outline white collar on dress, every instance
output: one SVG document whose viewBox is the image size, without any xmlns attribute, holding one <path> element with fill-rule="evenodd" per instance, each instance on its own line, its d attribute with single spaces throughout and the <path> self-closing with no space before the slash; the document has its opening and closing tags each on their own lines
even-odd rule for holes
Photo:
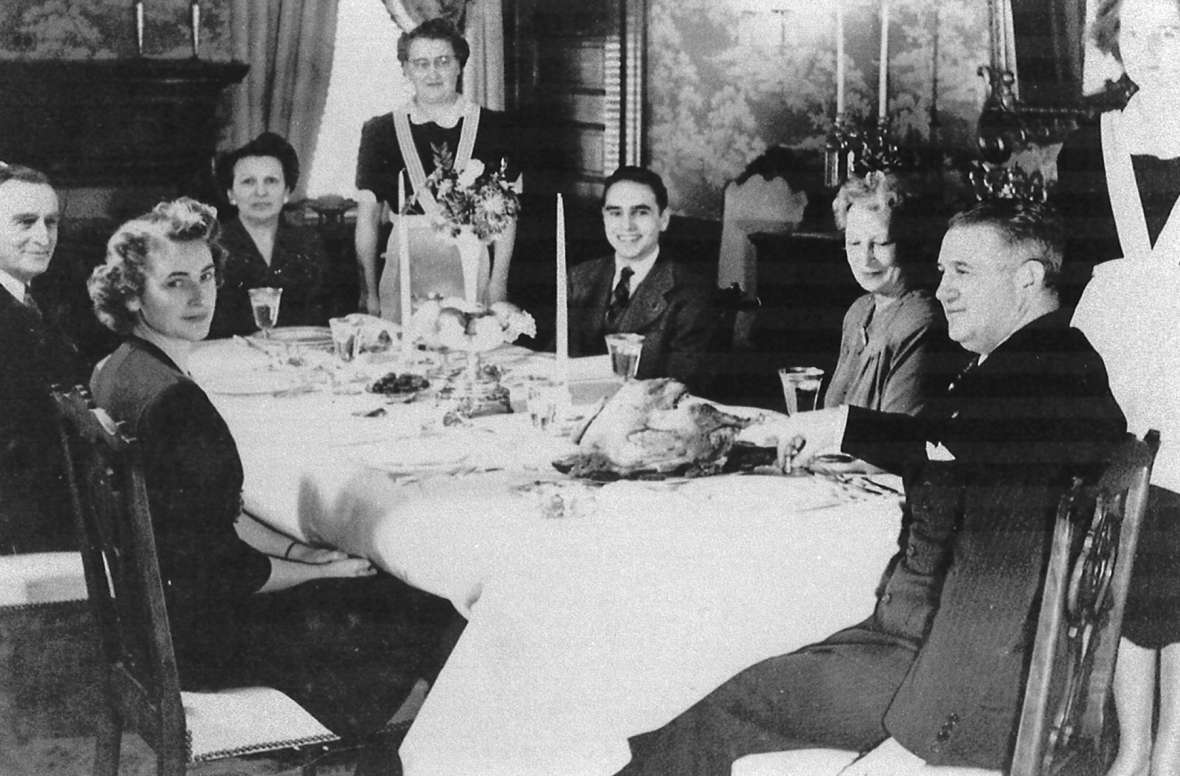
<svg viewBox="0 0 1180 776">
<path fill-rule="evenodd" d="M 1155 109 L 1142 98 L 1140 92 L 1130 98 L 1122 111 L 1118 127 L 1123 145 L 1129 154 L 1151 156 L 1161 159 L 1169 159 L 1180 157 L 1180 134 L 1172 130 L 1171 120 L 1163 124 Z"/>
<path fill-rule="evenodd" d="M 463 94 L 459 93 L 454 103 L 433 118 L 429 117 L 413 98 L 395 108 L 396 111 L 407 113 L 412 124 L 423 124 L 433 122 L 444 128 L 452 128 L 462 119 L 469 106 L 469 102 Z"/>
</svg>

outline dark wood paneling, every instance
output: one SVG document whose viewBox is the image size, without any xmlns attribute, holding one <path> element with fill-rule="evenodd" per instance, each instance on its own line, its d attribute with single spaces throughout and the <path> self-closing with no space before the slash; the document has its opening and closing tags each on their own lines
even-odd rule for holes
<svg viewBox="0 0 1180 776">
<path fill-rule="evenodd" d="M 213 63 L 196 60 L 60 61 L 40 60 L 0 62 L 0 159 L 23 162 L 44 170 L 61 186 L 184 185 L 205 167 L 214 152 L 218 129 L 216 107 L 223 88 L 242 79 L 248 68 L 242 63 Z"/>
</svg>

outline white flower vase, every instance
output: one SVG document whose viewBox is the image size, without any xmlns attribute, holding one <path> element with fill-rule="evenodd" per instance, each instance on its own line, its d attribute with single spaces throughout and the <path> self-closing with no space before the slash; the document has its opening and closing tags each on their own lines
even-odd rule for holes
<svg viewBox="0 0 1180 776">
<path fill-rule="evenodd" d="M 454 239 L 459 253 L 464 289 L 464 296 L 466 301 L 471 304 L 476 304 L 479 284 L 479 269 L 485 245 L 470 229 L 463 229 Z"/>
</svg>

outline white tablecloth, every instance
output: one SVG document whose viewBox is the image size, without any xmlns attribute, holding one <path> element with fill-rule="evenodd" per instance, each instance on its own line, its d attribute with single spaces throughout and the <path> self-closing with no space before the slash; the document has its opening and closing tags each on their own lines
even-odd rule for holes
<svg viewBox="0 0 1180 776">
<path fill-rule="evenodd" d="M 380 405 L 378 397 L 321 392 L 289 397 L 212 395 L 234 432 L 244 461 L 246 508 L 285 531 L 362 554 L 414 585 L 449 598 L 470 622 L 400 749 L 408 776 L 475 774 L 611 774 L 629 760 L 627 738 L 666 722 L 737 671 L 765 657 L 789 651 L 869 615 L 877 578 L 896 545 L 898 502 L 879 498 L 850 500 L 848 492 L 824 480 L 746 475 L 660 483 L 629 482 L 593 487 L 558 476 L 549 461 L 572 448 L 567 440 L 535 432 L 523 414 L 478 419 L 469 427 L 441 429 L 436 422 L 441 409 L 428 402 L 390 407 L 383 418 L 362 418 L 352 414 Z M 508 370 L 521 377 L 539 362 L 507 354 Z M 204 351 L 206 364 L 224 364 L 215 343 Z"/>
</svg>

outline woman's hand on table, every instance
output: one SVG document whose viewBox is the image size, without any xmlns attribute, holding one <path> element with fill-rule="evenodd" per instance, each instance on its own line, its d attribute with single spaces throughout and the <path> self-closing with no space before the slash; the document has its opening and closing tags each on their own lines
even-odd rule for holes
<svg viewBox="0 0 1180 776">
<path fill-rule="evenodd" d="M 271 573 L 265 584 L 259 589 L 258 593 L 270 593 L 290 588 L 312 580 L 331 578 L 357 578 L 376 575 L 377 570 L 368 559 L 348 557 L 323 563 L 304 563 L 271 556 Z"/>
<path fill-rule="evenodd" d="M 295 541 L 288 549 L 284 559 L 300 563 L 316 565 L 328 564 L 336 561 L 348 559 L 348 554 L 339 550 L 328 548 L 315 547 Z"/>
<path fill-rule="evenodd" d="M 817 455 L 826 451 L 839 450 L 842 441 L 847 412 L 844 407 L 808 412 L 802 412 L 787 416 L 777 414 L 764 416 L 760 422 L 750 425 L 739 433 L 737 440 L 763 447 L 773 447 L 777 449 L 776 461 L 778 466 L 788 473 L 794 466 L 804 466 Z"/>
</svg>

